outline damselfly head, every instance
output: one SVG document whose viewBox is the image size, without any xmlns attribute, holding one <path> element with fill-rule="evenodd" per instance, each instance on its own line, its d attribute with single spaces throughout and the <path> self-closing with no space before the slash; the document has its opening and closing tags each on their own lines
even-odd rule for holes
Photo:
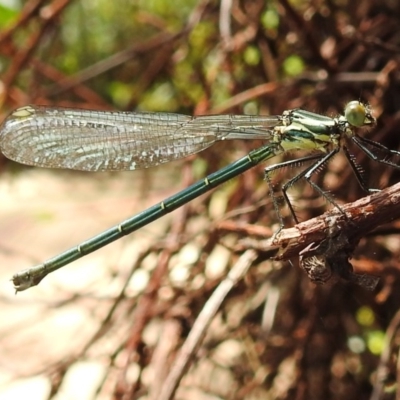
<svg viewBox="0 0 400 400">
<path fill-rule="evenodd" d="M 362 126 L 375 124 L 376 120 L 371 113 L 370 107 L 366 104 L 356 100 L 357 101 L 352 101 L 347 104 L 344 110 L 344 114 L 346 119 L 349 124 L 355 127 L 362 127 Z"/>
</svg>

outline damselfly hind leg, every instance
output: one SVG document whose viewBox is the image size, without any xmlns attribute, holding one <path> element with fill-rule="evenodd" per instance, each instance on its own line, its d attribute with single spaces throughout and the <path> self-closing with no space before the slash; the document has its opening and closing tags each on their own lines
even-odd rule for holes
<svg viewBox="0 0 400 400">
<path fill-rule="evenodd" d="M 317 160 L 317 161 L 307 168 L 302 171 L 283 185 L 281 190 L 286 204 L 287 204 L 293 219 L 297 225 L 299 221 L 296 215 L 294 207 L 287 192 L 293 185 L 303 178 L 323 197 L 331 204 L 335 207 L 345 216 L 345 213 L 329 194 L 319 187 L 318 185 L 311 181 L 311 176 L 315 173 L 332 157 L 339 151 L 339 149 L 335 149 L 327 154 L 314 154 L 293 160 L 289 160 L 281 163 L 270 166 L 264 169 L 265 178 L 269 185 L 269 189 L 273 202 L 275 210 L 279 220 L 280 225 L 278 231 L 274 233 L 273 240 L 274 241 L 276 237 L 284 227 L 284 223 L 282 215 L 280 211 L 278 202 L 272 188 L 272 181 L 271 176 L 272 172 L 282 168 L 298 166 L 306 162 Z"/>
</svg>

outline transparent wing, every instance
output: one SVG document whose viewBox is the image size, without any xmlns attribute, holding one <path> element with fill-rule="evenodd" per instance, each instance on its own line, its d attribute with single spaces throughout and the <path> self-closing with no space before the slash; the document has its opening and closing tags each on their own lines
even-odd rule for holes
<svg viewBox="0 0 400 400">
<path fill-rule="evenodd" d="M 159 113 L 109 112 L 35 106 L 28 106 L 17 109 L 5 120 L 0 128 L 0 148 L 5 156 L 18 162 L 35 166 L 92 171 L 119 170 L 131 170 L 151 167 L 185 157 L 205 149 L 218 140 L 243 139 L 256 139 L 271 140 L 271 128 L 281 123 L 280 117 L 274 116 L 223 115 L 194 117 L 179 114 Z"/>
</svg>

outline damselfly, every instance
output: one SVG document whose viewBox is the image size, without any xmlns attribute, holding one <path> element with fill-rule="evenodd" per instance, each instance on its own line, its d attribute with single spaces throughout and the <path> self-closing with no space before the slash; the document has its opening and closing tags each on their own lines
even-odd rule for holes
<svg viewBox="0 0 400 400">
<path fill-rule="evenodd" d="M 323 196 L 336 207 L 340 208 L 329 195 L 309 178 L 342 149 L 347 158 L 361 187 L 367 191 L 374 191 L 365 184 L 361 171 L 346 146 L 346 139 L 352 141 L 373 160 L 399 169 L 387 156 L 400 154 L 380 144 L 360 136 L 355 132 L 356 128 L 373 125 L 375 121 L 368 106 L 358 101 L 352 101 L 345 106 L 344 114 L 333 118 L 298 109 L 289 110 L 278 116 L 222 115 L 199 116 L 195 117 L 178 114 L 133 112 L 107 112 L 33 106 L 28 106 L 17 109 L 3 122 L 0 132 L 0 149 L 5 156 L 20 163 L 49 168 L 61 168 L 90 171 L 131 170 L 151 167 L 190 155 L 209 147 L 216 141 L 236 139 L 261 139 L 268 142 L 238 160 L 163 201 L 86 241 L 34 267 L 17 273 L 12 278 L 16 291 L 21 291 L 36 285 L 48 274 L 144 226 L 258 164 L 286 151 L 303 150 L 311 151 L 310 155 L 270 166 L 265 171 L 266 179 L 270 182 L 269 174 L 276 169 L 313 160 L 310 166 L 290 180 L 283 188 L 282 192 L 296 221 L 296 216 L 287 194 L 287 189 L 301 178 L 305 179 Z M 386 155 L 382 159 L 377 153 Z"/>
</svg>

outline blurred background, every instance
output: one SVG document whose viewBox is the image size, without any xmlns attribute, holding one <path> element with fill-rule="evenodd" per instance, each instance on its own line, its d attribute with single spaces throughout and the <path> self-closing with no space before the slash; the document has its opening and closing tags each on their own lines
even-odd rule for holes
<svg viewBox="0 0 400 400">
<path fill-rule="evenodd" d="M 220 142 L 201 154 L 150 170 L 114 173 L 88 173 L 30 168 L 0 158 L 0 399 L 157 399 L 176 355 L 209 297 L 238 259 L 237 244 L 246 239 L 267 239 L 279 227 L 261 165 L 133 234 L 48 276 L 36 287 L 15 296 L 10 278 L 15 272 L 41 262 L 140 211 L 239 158 L 263 142 Z M 74 0 L 0 0 L 0 109 L 2 121 L 12 109 L 29 103 L 104 110 L 161 111 L 189 114 L 278 114 L 297 107 L 332 116 L 340 114 L 347 101 L 357 99 L 370 103 L 378 121 L 377 128 L 364 130 L 362 134 L 391 148 L 400 149 L 400 73 L 400 3 L 394 0 L 221 0 L 93 0 L 81 2 Z M 399 223 L 395 220 L 390 226 L 380 227 L 361 241 L 352 260 L 355 270 L 382 277 L 375 292 L 339 280 L 316 287 L 294 261 L 280 264 L 260 255 L 247 274 L 228 295 L 208 330 L 176 393 L 176 399 L 400 399 L 397 364 L 400 292 Z M 364 196 L 344 156 L 339 155 L 313 179 L 343 204 Z M 331 207 L 302 181 L 290 190 L 300 221 L 322 214 Z M 399 172 L 375 164 L 352 148 L 372 187 L 384 188 L 399 181 Z M 276 190 L 297 171 L 290 168 L 274 175 Z M 282 213 L 288 226 L 294 224 L 283 204 Z M 294 156 L 290 154 L 272 159 L 272 164 Z"/>
</svg>

